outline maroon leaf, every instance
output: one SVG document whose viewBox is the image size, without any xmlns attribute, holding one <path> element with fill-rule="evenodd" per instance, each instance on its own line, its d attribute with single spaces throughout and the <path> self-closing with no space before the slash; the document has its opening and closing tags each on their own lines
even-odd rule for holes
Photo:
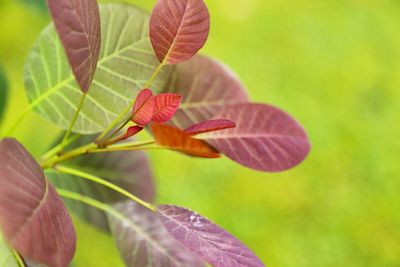
<svg viewBox="0 0 400 267">
<path fill-rule="evenodd" d="M 49 9 L 59 36 L 64 47 L 70 64 L 77 81 L 83 92 L 87 92 L 93 79 L 96 69 L 101 43 L 100 16 L 98 5 L 96 0 L 47 0 Z"/>
<path fill-rule="evenodd" d="M 121 217 L 115 217 L 110 215 L 109 219 L 113 235 L 115 239 L 117 246 L 126 265 L 130 267 L 140 267 L 144 266 L 153 267 L 204 267 L 204 263 L 199 258 L 183 247 L 175 240 L 163 226 L 158 218 L 157 214 L 131 201 L 126 201 L 114 206 L 121 212 L 125 218 Z"/>
<path fill-rule="evenodd" d="M 129 127 L 126 133 L 123 137 L 123 138 L 120 139 L 121 141 L 129 138 L 137 134 L 143 130 L 143 127 L 139 126 L 133 126 Z"/>
<path fill-rule="evenodd" d="M 213 148 L 204 141 L 193 138 L 191 135 L 179 129 L 172 126 L 155 123 L 150 125 L 157 145 L 165 148 L 182 152 L 192 156 L 208 158 L 216 158 L 220 157 L 219 153 Z"/>
<path fill-rule="evenodd" d="M 29 258 L 35 261 L 45 263 L 53 267 L 66 267 L 74 255 L 76 242 L 76 237 L 72 221 L 61 199 L 56 192 L 53 186 L 45 179 L 44 174 L 41 168 L 25 148 L 14 139 L 4 139 L 0 143 L 0 226 L 5 238 L 10 245 L 25 257 Z"/>
<path fill-rule="evenodd" d="M 245 245 L 223 229 L 211 222 L 195 212 L 175 206 L 164 205 L 159 207 L 159 216 L 163 224 L 176 240 L 178 240 L 183 246 L 199 256 L 214 267 L 263 267 L 264 265 L 257 257 L 254 253 L 249 250 Z"/>
<path fill-rule="evenodd" d="M 162 123 L 169 121 L 175 114 L 179 106 L 181 99 L 181 95 L 173 94 L 161 94 L 154 97 L 155 99 L 155 110 L 154 115 L 152 120 L 155 122 Z"/>
<path fill-rule="evenodd" d="M 236 127 L 235 123 L 229 120 L 223 119 L 215 119 L 217 120 L 212 120 L 201 122 L 197 124 L 191 126 L 185 129 L 184 131 L 192 135 L 196 135 L 220 130 L 232 128 Z"/>
<path fill-rule="evenodd" d="M 135 102 L 132 115 L 132 121 L 141 126 L 144 126 L 148 124 L 152 119 L 154 115 L 155 109 L 155 98 L 154 98 L 151 90 L 149 89 L 143 89 L 139 94 Z"/>
<path fill-rule="evenodd" d="M 238 103 L 244 103 L 249 101 L 248 94 L 241 83 L 231 70 L 217 61 L 204 56 L 196 56 L 187 62 L 174 66 L 174 71 L 164 91 L 179 94 L 183 96 L 180 106 L 175 116 L 172 118 L 171 123 L 179 128 L 184 129 L 196 123 L 214 118 L 218 111 L 228 105 Z"/>
<path fill-rule="evenodd" d="M 262 171 L 276 172 L 289 169 L 297 165 L 303 161 L 309 152 L 310 148 L 310 144 L 306 133 L 302 126 L 286 113 L 272 106 L 261 104 L 252 104 L 238 104 L 226 107 L 217 114 L 216 117 L 222 117 L 236 122 L 236 128 L 204 134 L 204 139 L 219 151 L 226 155 L 233 160 L 241 164 L 250 168 Z"/>
<path fill-rule="evenodd" d="M 150 19 L 150 39 L 158 59 L 162 62 L 172 64 L 180 63 L 189 59 L 197 53 L 204 45 L 208 37 L 210 25 L 210 21 L 208 9 L 203 0 L 158 0 Z"/>
<path fill-rule="evenodd" d="M 148 202 L 154 201 L 155 193 L 155 187 L 152 173 L 147 155 L 142 151 L 125 151 L 123 152 L 116 152 L 87 155 L 70 161 L 68 165 L 100 177 L 121 187 L 138 197 Z M 81 178 L 49 170 L 45 174 L 57 187 L 85 195 L 105 203 L 116 203 L 127 198 L 118 193 L 103 186 Z M 103 212 L 97 209 L 78 202 L 65 199 L 68 208 L 85 220 L 99 227 L 100 229 L 108 231 L 109 229 L 107 218 Z M 86 136 L 81 138 L 75 143 L 67 148 L 69 150 L 76 148 L 94 141 L 97 136 Z"/>
</svg>

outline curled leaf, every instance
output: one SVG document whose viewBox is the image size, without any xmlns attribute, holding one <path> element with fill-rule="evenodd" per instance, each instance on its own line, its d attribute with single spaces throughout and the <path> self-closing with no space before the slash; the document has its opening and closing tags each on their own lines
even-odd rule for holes
<svg viewBox="0 0 400 267">
<path fill-rule="evenodd" d="M 310 150 L 310 145 L 307 134 L 302 126 L 290 116 L 286 113 L 272 106 L 261 104 L 239 104 L 228 106 L 219 112 L 216 117 L 222 117 L 236 122 L 236 128 L 204 134 L 203 138 L 219 151 L 235 161 L 247 167 L 261 171 L 276 172 L 286 170 L 292 168 L 302 162 L 308 154 Z"/>
<path fill-rule="evenodd" d="M 177 128 L 172 126 L 155 123 L 152 123 L 151 127 L 155 140 L 156 144 L 165 148 L 182 152 L 192 156 L 208 158 L 217 158 L 220 156 L 218 152 L 204 141 L 191 137 L 191 135 Z"/>
<path fill-rule="evenodd" d="M 87 92 L 94 77 L 99 56 L 101 41 L 100 16 L 99 8 L 96 0 L 47 0 L 49 9 L 59 36 L 65 49 L 71 67 L 82 92 Z"/>
<path fill-rule="evenodd" d="M 115 217 L 109 214 L 109 219 L 113 235 L 118 248 L 126 265 L 130 267 L 140 267 L 144 266 L 153 267 L 205 267 L 201 260 L 179 244 L 166 230 L 163 226 L 155 213 L 131 201 L 119 203 L 113 206 L 124 216 Z"/>
<path fill-rule="evenodd" d="M 229 120 L 223 119 L 214 119 L 216 120 L 211 120 L 198 123 L 191 126 L 185 129 L 184 131 L 192 135 L 196 135 L 215 131 L 227 129 L 236 127 L 235 123 Z"/>
<path fill-rule="evenodd" d="M 155 99 L 155 110 L 154 115 L 152 120 L 155 122 L 162 123 L 169 121 L 175 114 L 179 106 L 182 96 L 177 94 L 161 94 L 154 97 Z"/>
<path fill-rule="evenodd" d="M 155 109 L 155 100 L 153 96 L 152 91 L 149 89 L 143 89 L 139 94 L 135 102 L 132 115 L 132 121 L 141 126 L 144 126 L 148 124 L 152 119 L 154 115 Z"/>
<path fill-rule="evenodd" d="M 180 106 L 175 116 L 172 118 L 171 123 L 179 128 L 184 129 L 194 124 L 215 118 L 218 112 L 226 106 L 238 103 L 245 103 L 249 101 L 249 97 L 244 87 L 233 71 L 223 64 L 213 59 L 204 56 L 196 55 L 193 59 L 178 65 L 174 66 L 174 70 L 165 88 L 164 92 L 179 94 L 183 96 Z"/>
<path fill-rule="evenodd" d="M 176 64 L 187 60 L 194 56 L 204 45 L 208 37 L 210 26 L 210 21 L 208 9 L 203 0 L 158 0 L 158 1 L 152 13 L 150 21 L 150 36 L 151 42 L 158 58 L 162 62 L 172 64 Z"/>
<path fill-rule="evenodd" d="M 53 186 L 46 180 L 42 169 L 29 153 L 19 142 L 14 139 L 5 139 L 0 142 L 0 227 L 3 233 L 5 240 L 15 249 L 24 256 L 38 262 L 41 262 L 53 267 L 66 267 L 72 259 L 75 251 L 76 237 L 72 221 L 61 199 Z"/>
<path fill-rule="evenodd" d="M 120 140 L 124 140 L 129 138 L 137 134 L 143 130 L 143 127 L 139 126 L 133 126 L 129 127 L 126 133 Z"/>
<path fill-rule="evenodd" d="M 237 239 L 220 227 L 211 222 L 197 213 L 181 207 L 165 205 L 159 207 L 159 216 L 164 226 L 172 235 L 176 239 L 186 248 L 198 255 L 205 261 L 215 267 L 230 267 L 234 266 L 241 267 L 265 267 L 253 252 Z"/>
</svg>

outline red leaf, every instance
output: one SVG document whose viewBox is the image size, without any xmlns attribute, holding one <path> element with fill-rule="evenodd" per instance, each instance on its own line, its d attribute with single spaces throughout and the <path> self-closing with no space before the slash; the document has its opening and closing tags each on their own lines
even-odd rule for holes
<svg viewBox="0 0 400 267">
<path fill-rule="evenodd" d="M 142 128 L 144 127 L 138 126 L 131 126 L 133 127 L 129 127 L 126 133 L 120 137 L 119 136 L 118 141 L 122 141 L 127 139 L 135 135 L 144 129 Z"/>
<path fill-rule="evenodd" d="M 138 95 L 134 105 L 132 117 L 132 121 L 141 126 L 145 126 L 146 125 L 150 122 L 153 117 L 155 110 L 155 100 L 153 96 L 152 91 L 149 89 L 143 89 Z"/>
<path fill-rule="evenodd" d="M 175 114 L 178 108 L 181 100 L 181 95 L 175 94 L 162 94 L 155 96 L 155 110 L 154 115 L 152 120 L 155 122 L 161 123 L 166 122 L 172 118 Z"/>
<path fill-rule="evenodd" d="M 193 135 L 197 135 L 203 133 L 211 132 L 236 127 L 235 123 L 229 120 L 223 119 L 217 119 L 215 120 L 205 121 L 191 126 L 184 130 L 185 132 L 190 134 Z"/>
<path fill-rule="evenodd" d="M 100 16 L 98 5 L 96 0 L 47 0 L 49 9 L 59 36 L 64 47 L 70 64 L 77 81 L 81 88 L 82 92 L 87 92 L 93 79 L 96 69 L 100 48 L 101 41 Z"/>
<path fill-rule="evenodd" d="M 184 129 L 196 123 L 214 118 L 216 114 L 226 106 L 233 104 L 249 102 L 249 97 L 244 87 L 231 69 L 216 60 L 200 55 L 196 55 L 193 59 L 178 65 L 174 66 L 174 70 L 168 83 L 165 87 L 164 93 L 174 93 L 183 95 L 179 109 L 170 122 L 179 128 Z"/>
<path fill-rule="evenodd" d="M 75 251 L 76 241 L 76 237 L 72 221 L 61 199 L 51 184 L 45 179 L 43 171 L 38 164 L 24 147 L 14 139 L 5 139 L 0 142 L 0 226 L 4 237 L 11 246 L 24 256 L 35 261 L 43 263 L 53 267 L 67 267 L 73 256 Z"/>
<path fill-rule="evenodd" d="M 261 104 L 238 104 L 226 107 L 215 116 L 237 121 L 236 122 L 236 128 L 205 134 L 204 139 L 219 151 L 235 161 L 250 168 L 262 171 L 275 172 L 286 170 L 292 168 L 302 162 L 308 154 L 310 150 L 310 144 L 306 133 L 303 127 L 288 114 L 272 106 Z"/>
<path fill-rule="evenodd" d="M 188 60 L 197 53 L 199 49 L 203 47 L 208 37 L 210 24 L 209 12 L 203 0 L 158 0 L 150 19 L 150 34 L 151 42 L 158 58 L 162 62 L 173 64 Z"/>
<path fill-rule="evenodd" d="M 168 149 L 175 150 L 185 153 L 192 156 L 208 158 L 216 158 L 220 156 L 218 152 L 204 141 L 197 139 L 193 138 L 187 133 L 179 129 L 172 126 L 157 123 L 153 123 L 151 126 L 155 140 L 157 145 L 159 145 Z"/>
</svg>

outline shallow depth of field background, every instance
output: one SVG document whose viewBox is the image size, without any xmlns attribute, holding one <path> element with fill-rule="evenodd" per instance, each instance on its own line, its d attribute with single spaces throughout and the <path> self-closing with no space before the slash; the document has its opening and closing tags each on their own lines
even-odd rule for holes
<svg viewBox="0 0 400 267">
<path fill-rule="evenodd" d="M 235 70 L 249 90 L 254 101 L 271 103 L 289 112 L 303 124 L 308 131 L 313 145 L 312 153 L 303 164 L 293 170 L 278 174 L 259 173 L 240 166 L 226 159 L 214 160 L 191 159 L 172 152 L 152 152 L 151 157 L 158 186 L 158 203 L 174 203 L 197 210 L 235 234 L 259 255 L 267 266 L 286 267 L 320 267 L 353 266 L 400 267 L 400 102 L 400 2 L 392 0 L 369 1 L 345 0 L 208 0 L 212 21 L 212 29 L 208 44 L 202 52 L 222 60 Z M 0 64 L 4 68 L 10 83 L 12 96 L 6 120 L 8 125 L 27 105 L 22 80 L 22 71 L 24 60 L 36 37 L 50 20 L 40 0 L 0 0 Z M 122 266 L 113 247 L 112 239 L 77 220 L 79 243 L 75 263 L 77 267 L 115 267 Z M 44 152 L 52 138 L 57 135 L 57 129 L 32 113 L 16 132 L 16 136 L 37 156 Z M 150 10 L 155 0 L 130 0 Z"/>
</svg>

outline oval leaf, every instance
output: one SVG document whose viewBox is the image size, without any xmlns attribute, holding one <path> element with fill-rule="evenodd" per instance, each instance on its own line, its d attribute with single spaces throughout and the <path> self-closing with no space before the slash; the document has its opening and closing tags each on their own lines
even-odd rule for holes
<svg viewBox="0 0 400 267">
<path fill-rule="evenodd" d="M 173 94 L 161 94 L 154 97 L 155 101 L 155 112 L 152 120 L 159 123 L 163 123 L 168 121 L 175 115 L 180 103 L 181 99 L 181 95 Z"/>
<path fill-rule="evenodd" d="M 145 201 L 152 202 L 155 196 L 155 188 L 153 180 L 153 175 L 149 165 L 149 161 L 145 153 L 141 151 L 129 151 L 125 152 L 116 152 L 101 154 L 87 155 L 76 159 L 69 162 L 69 166 L 79 169 L 102 178 L 121 187 Z M 105 203 L 114 203 L 125 199 L 124 197 L 112 190 L 87 180 L 77 177 L 49 170 L 45 172 L 49 178 L 57 187 L 82 194 Z M 85 220 L 104 230 L 108 232 L 109 228 L 106 215 L 102 211 L 69 199 L 64 199 L 69 209 Z M 93 141 L 95 137 L 91 136 L 86 136 L 67 148 L 72 149 L 78 147 Z"/>
<path fill-rule="evenodd" d="M 215 267 L 230 267 L 234 266 L 241 267 L 264 267 L 264 264 L 258 259 L 256 255 L 252 252 L 242 243 L 223 229 L 211 222 L 195 212 L 175 206 L 164 205 L 159 207 L 159 216 L 164 226 L 172 235 L 176 239 L 186 248 L 198 255 L 205 261 Z"/>
<path fill-rule="evenodd" d="M 45 179 L 44 174 L 41 168 L 24 147 L 14 139 L 4 139 L 0 143 L 0 226 L 5 238 L 10 245 L 25 257 L 56 267 L 66 267 L 74 255 L 76 242 L 76 237 L 72 221 L 60 197 L 56 192 L 54 187 Z"/>
<path fill-rule="evenodd" d="M 236 127 L 233 129 L 224 130 L 206 134 L 202 137 L 210 144 L 222 153 L 226 155 L 233 160 L 247 167 L 261 171 L 276 172 L 286 170 L 292 168 L 302 162 L 308 154 L 310 149 L 310 144 L 306 133 L 302 126 L 286 113 L 272 106 L 261 104 L 238 104 L 226 107 L 215 116 L 219 118 L 222 117 L 236 122 Z"/>
<path fill-rule="evenodd" d="M 158 1 L 152 13 L 150 21 L 150 36 L 153 47 L 160 62 L 172 64 L 176 64 L 187 60 L 194 56 L 205 44 L 208 37 L 210 26 L 210 21 L 208 9 L 203 0 L 158 0 Z"/>
<path fill-rule="evenodd" d="M 224 65 L 208 57 L 198 55 L 189 61 L 175 66 L 173 72 L 169 81 L 165 88 L 164 92 L 169 92 L 179 94 L 183 96 L 180 106 L 175 116 L 172 118 L 171 123 L 179 128 L 184 129 L 196 123 L 212 119 L 224 106 L 237 103 L 244 103 L 249 101 L 248 95 L 244 87 L 234 73 Z"/>
<path fill-rule="evenodd" d="M 214 158 L 220 157 L 219 153 L 204 141 L 193 138 L 191 135 L 179 129 L 172 126 L 155 123 L 152 123 L 151 127 L 155 140 L 156 144 L 167 149 L 179 151 L 195 157 Z"/>
<path fill-rule="evenodd" d="M 190 134 L 191 135 L 195 135 L 226 129 L 237 127 L 235 123 L 229 120 L 223 119 L 215 119 L 217 120 L 212 120 L 198 123 L 198 124 L 193 125 L 184 130 L 185 132 Z"/>
<path fill-rule="evenodd" d="M 7 101 L 8 89 L 8 84 L 6 78 L 6 77 L 1 66 L 0 67 L 0 122 L 2 119 L 3 115 L 5 111 Z"/>
<path fill-rule="evenodd" d="M 99 9 L 96 0 L 47 0 L 49 9 L 59 36 L 65 49 L 66 54 L 77 81 L 82 91 L 87 92 L 92 81 L 95 73 L 100 50 L 101 41 L 100 18 Z"/>
<path fill-rule="evenodd" d="M 156 214 L 131 201 L 127 201 L 114 206 L 123 214 L 124 218 L 117 218 L 110 215 L 109 218 L 112 232 L 118 248 L 127 267 L 141 267 L 145 266 L 152 267 L 204 267 L 204 265 L 198 257 L 192 254 L 178 243 L 165 229 L 159 220 Z"/>
<path fill-rule="evenodd" d="M 97 70 L 86 100 L 73 131 L 84 134 L 92 134 L 101 132 L 110 125 L 135 97 L 152 75 L 159 64 L 150 43 L 148 35 L 148 23 L 149 17 L 147 12 L 130 4 L 113 3 L 100 5 L 100 11 L 102 23 L 102 32 L 103 40 Z M 63 129 L 67 129 L 77 108 L 82 93 L 72 74 L 62 46 L 53 27 L 51 25 L 42 32 L 29 56 L 25 66 L 25 86 L 28 97 L 36 112 L 43 117 Z M 170 72 L 168 68 L 164 68 L 152 84 L 154 91 L 159 92 L 164 86 Z"/>
</svg>

